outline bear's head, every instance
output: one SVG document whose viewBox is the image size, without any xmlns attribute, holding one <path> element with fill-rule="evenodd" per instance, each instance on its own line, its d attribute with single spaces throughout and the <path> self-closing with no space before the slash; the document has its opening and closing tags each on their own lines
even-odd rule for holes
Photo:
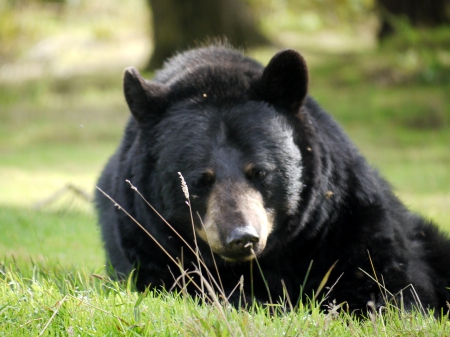
<svg viewBox="0 0 450 337">
<path fill-rule="evenodd" d="M 173 74 L 165 83 L 144 80 L 135 68 L 126 69 L 124 80 L 125 97 L 136 122 L 139 145 L 143 154 L 140 160 L 149 161 L 148 172 L 142 173 L 150 199 L 169 223 L 182 235 L 190 241 L 193 237 L 192 220 L 196 235 L 224 260 L 236 262 L 249 260 L 270 250 L 272 233 L 280 230 L 297 211 L 302 187 L 302 156 L 298 145 L 293 121 L 304 101 L 307 93 L 308 79 L 306 64 L 301 55 L 291 49 L 276 54 L 265 68 L 255 62 L 237 62 L 232 58 L 218 62 L 207 62 L 203 65 L 187 66 L 181 73 Z M 178 172 L 182 174 L 189 189 L 193 221 L 181 190 Z"/>
</svg>

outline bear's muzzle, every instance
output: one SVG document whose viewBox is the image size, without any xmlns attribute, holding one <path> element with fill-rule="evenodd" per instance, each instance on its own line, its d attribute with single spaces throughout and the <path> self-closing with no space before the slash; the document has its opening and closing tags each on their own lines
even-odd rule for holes
<svg viewBox="0 0 450 337">
<path fill-rule="evenodd" d="M 199 237 L 209 244 L 213 252 L 217 254 L 227 261 L 237 262 L 250 260 L 259 255 L 265 248 L 268 236 L 272 230 L 273 224 L 273 215 L 265 209 L 262 196 L 259 192 L 247 184 L 244 183 L 238 184 L 217 184 L 211 193 L 207 205 L 207 210 L 203 220 L 203 228 L 196 230 Z"/>
</svg>

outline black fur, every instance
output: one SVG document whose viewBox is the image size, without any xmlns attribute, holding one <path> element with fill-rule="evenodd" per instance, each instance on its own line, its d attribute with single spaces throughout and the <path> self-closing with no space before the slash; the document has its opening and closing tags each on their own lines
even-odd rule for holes
<svg viewBox="0 0 450 337">
<path fill-rule="evenodd" d="M 182 173 L 188 185 L 195 219 L 205 214 L 210 190 L 215 183 L 239 181 L 245 178 L 241 168 L 251 162 L 267 173 L 263 180 L 245 182 L 263 196 L 265 210 L 274 214 L 274 226 L 265 248 L 258 259 L 269 287 L 271 298 L 276 301 L 283 296 L 282 279 L 292 301 L 298 300 L 309 264 L 313 261 L 303 294 L 311 296 L 333 264 L 337 261 L 327 283 L 328 288 L 336 282 L 329 296 L 329 300 L 346 301 L 351 309 L 365 310 L 370 299 L 378 306 L 385 305 L 383 293 L 378 285 L 361 270 L 375 277 L 398 299 L 401 290 L 406 309 L 416 304 L 411 284 L 424 307 L 446 310 L 446 302 L 450 299 L 450 240 L 431 223 L 408 211 L 393 193 L 391 188 L 365 160 L 333 119 L 307 94 L 308 76 L 305 62 L 297 52 L 290 50 L 277 54 L 266 68 L 235 51 L 219 46 L 212 46 L 180 54 L 169 60 L 151 82 L 143 80 L 135 69 L 127 69 L 124 84 L 125 96 L 133 114 L 128 123 L 122 143 L 103 171 L 98 185 L 143 225 L 165 248 L 173 257 L 181 257 L 182 242 L 125 182 L 128 178 L 176 230 L 193 246 L 193 234 L 189 211 L 182 193 L 177 172 Z M 137 288 L 143 290 L 147 285 L 171 287 L 178 269 L 144 232 L 101 193 L 97 193 L 96 200 L 103 237 L 109 260 L 117 273 L 127 275 L 134 267 L 138 267 Z M 250 294 L 250 262 L 231 263 L 215 256 L 225 291 L 230 293 L 243 274 L 246 295 Z M 255 298 L 266 303 L 269 298 L 258 269 L 254 267 L 253 285 Z M 199 240 L 199 250 L 210 270 L 215 273 L 210 251 L 206 242 Z M 196 259 L 185 246 L 183 252 L 184 266 L 191 270 Z M 215 178 L 204 179 L 204 170 L 213 167 Z M 202 225 L 196 219 L 197 229 Z"/>
</svg>

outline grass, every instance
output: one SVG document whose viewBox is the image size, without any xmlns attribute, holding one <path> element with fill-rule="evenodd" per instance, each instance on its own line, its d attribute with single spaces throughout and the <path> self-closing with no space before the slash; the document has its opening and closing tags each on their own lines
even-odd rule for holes
<svg viewBox="0 0 450 337">
<path fill-rule="evenodd" d="M 129 284 L 118 284 L 104 278 L 104 255 L 92 205 L 69 191 L 60 199 L 35 207 L 70 183 L 91 194 L 102 167 L 119 142 L 128 114 L 121 88 L 121 73 L 124 66 L 144 64 L 149 47 L 142 29 L 146 21 L 143 4 L 133 0 L 122 8 L 112 1 L 97 0 L 74 2 L 71 10 L 56 4 L 0 7 L 0 59 L 2 63 L 0 74 L 0 336 L 16 335 L 130 335 L 236 335 L 413 336 L 444 336 L 450 334 L 449 322 L 418 313 L 403 313 L 389 307 L 384 314 L 357 320 L 345 312 L 321 313 L 313 302 L 286 313 L 281 305 L 271 316 L 266 307 L 244 312 L 224 306 L 225 319 L 215 306 L 198 303 L 193 299 L 172 294 L 149 292 L 144 295 L 132 292 Z M 436 36 L 445 43 L 433 43 L 405 28 L 405 39 L 377 50 L 365 42 L 361 44 L 345 36 L 345 50 L 316 45 L 314 33 L 280 32 L 280 44 L 296 48 L 302 52 L 311 66 L 311 95 L 338 120 L 372 165 L 376 166 L 391 183 L 402 200 L 413 209 L 433 220 L 445 231 L 450 232 L 450 105 L 448 71 L 447 31 L 441 29 Z M 44 39 L 50 47 L 59 46 L 67 52 L 60 57 L 50 48 L 44 60 L 29 51 L 42 51 Z M 250 52 L 265 64 L 278 49 L 271 47 Z M 319 32 L 320 39 L 339 38 L 337 34 L 329 35 Z M 425 41 L 433 47 L 424 51 L 420 41 Z M 98 12 L 104 13 L 95 21 Z"/>
<path fill-rule="evenodd" d="M 85 266 L 91 269 L 95 266 L 103 266 L 103 253 L 98 232 L 93 214 L 80 211 L 70 211 L 70 204 L 62 204 L 60 210 L 38 211 L 32 209 L 2 206 L 1 210 L 2 232 L 2 239 L 0 243 L 0 250 L 4 258 L 13 256 L 19 265 L 26 266 L 31 260 L 52 264 L 57 262 L 66 266 Z M 7 228 L 4 224 L 15 226 L 13 230 Z"/>
<path fill-rule="evenodd" d="M 313 303 L 306 304 L 293 311 L 286 311 L 282 305 L 269 312 L 269 308 L 254 306 L 250 311 L 238 311 L 232 307 L 224 306 L 219 310 L 214 305 L 204 304 L 193 298 L 164 292 L 150 291 L 142 294 L 133 292 L 129 282 L 122 284 L 110 281 L 97 274 L 92 274 L 82 270 L 63 268 L 57 265 L 47 267 L 35 262 L 23 272 L 13 262 L 7 263 L 0 267 L 0 335 L 29 336 L 54 335 L 75 336 L 154 336 L 256 336 L 260 335 L 287 336 L 301 335 L 306 336 L 445 336 L 450 333 L 450 325 L 447 319 L 438 320 L 429 315 L 425 315 L 415 312 L 404 313 L 393 307 L 386 308 L 382 316 L 376 313 L 365 319 L 357 319 L 344 311 L 331 311 L 326 315 Z"/>
</svg>

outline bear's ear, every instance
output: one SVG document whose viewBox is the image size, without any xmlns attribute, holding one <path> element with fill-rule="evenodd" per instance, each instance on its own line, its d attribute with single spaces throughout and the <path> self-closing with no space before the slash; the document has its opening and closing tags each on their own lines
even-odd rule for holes
<svg viewBox="0 0 450 337">
<path fill-rule="evenodd" d="M 130 110 L 133 115 L 138 122 L 144 123 L 157 117 L 165 110 L 167 102 L 167 97 L 169 89 L 166 85 L 145 80 L 142 77 L 137 69 L 133 67 L 130 67 L 125 70 L 124 77 L 124 82 L 123 84 L 125 97 Z"/>
<path fill-rule="evenodd" d="M 264 99 L 271 103 L 282 107 L 291 111 L 296 111 L 302 104 L 307 94 L 308 86 L 308 70 L 304 59 L 296 50 L 287 49 L 276 54 L 271 60 L 264 70 L 261 80 L 262 92 Z"/>
</svg>

